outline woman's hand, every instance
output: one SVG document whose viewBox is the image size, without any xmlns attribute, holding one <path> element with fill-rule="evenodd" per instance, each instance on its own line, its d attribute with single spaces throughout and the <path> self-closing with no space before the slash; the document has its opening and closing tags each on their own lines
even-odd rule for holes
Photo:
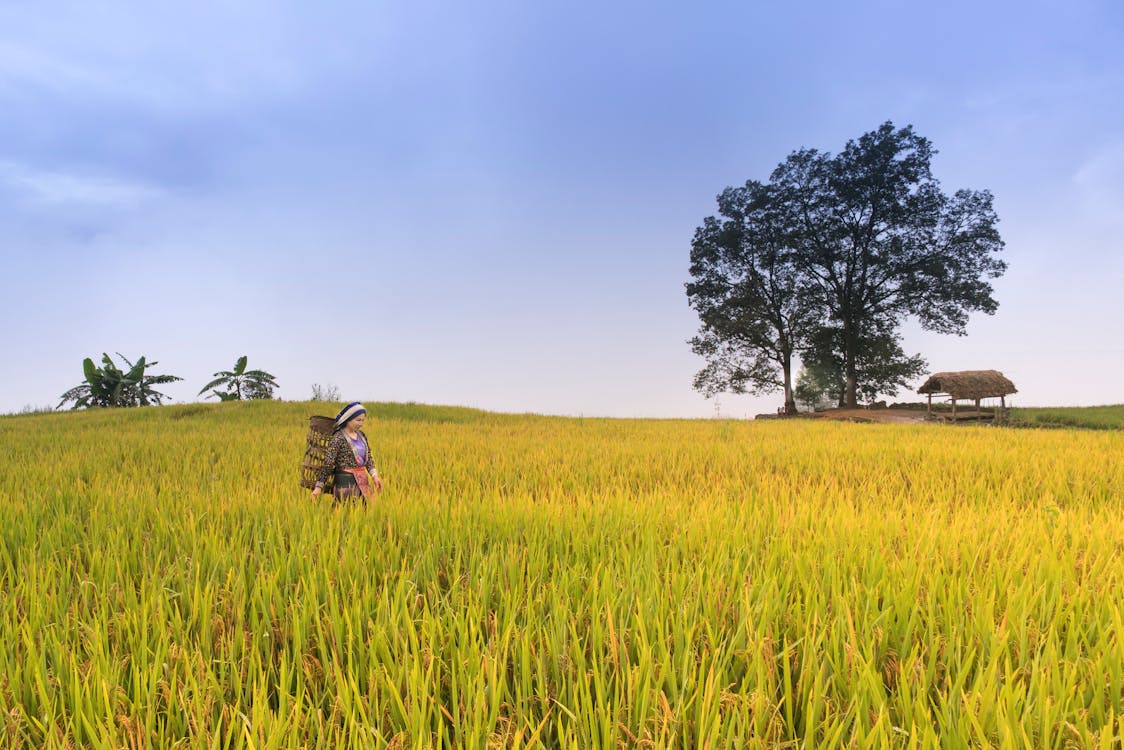
<svg viewBox="0 0 1124 750">
<path fill-rule="evenodd" d="M 372 479 L 377 492 L 381 493 L 383 490 L 383 482 L 380 476 L 376 473 L 372 474 Z"/>
<path fill-rule="evenodd" d="M 322 488 L 317 487 L 312 490 L 310 498 L 311 501 L 315 501 L 323 492 Z"/>
</svg>

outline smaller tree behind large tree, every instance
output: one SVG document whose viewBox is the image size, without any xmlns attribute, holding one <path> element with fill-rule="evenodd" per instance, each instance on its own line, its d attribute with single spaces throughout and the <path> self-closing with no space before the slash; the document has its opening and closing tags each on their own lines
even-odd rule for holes
<svg viewBox="0 0 1124 750">
<path fill-rule="evenodd" d="M 859 343 L 855 371 L 858 385 L 856 395 L 861 401 L 872 402 L 881 394 L 896 393 L 925 371 L 927 364 L 920 355 L 907 355 L 901 346 L 900 337 L 891 330 L 877 330 L 866 334 Z M 807 404 L 810 397 L 818 401 L 817 406 L 824 406 L 823 401 L 831 401 L 833 406 L 847 407 L 847 384 L 842 342 L 842 330 L 836 326 L 825 326 L 820 328 L 809 338 L 807 346 L 801 353 L 803 368 L 797 382 L 797 400 Z"/>
<path fill-rule="evenodd" d="M 811 366 L 805 363 L 796 380 L 795 395 L 797 402 L 803 405 L 810 411 L 819 411 L 824 409 L 838 406 L 842 399 L 843 388 L 839 372 L 836 368 L 819 365 Z"/>
<path fill-rule="evenodd" d="M 223 401 L 265 399 L 272 399 L 274 389 L 278 386 L 273 375 L 262 370 L 247 370 L 247 356 L 243 355 L 237 361 L 233 370 L 214 373 L 215 378 L 200 391 L 199 396 L 208 391 Z"/>
</svg>

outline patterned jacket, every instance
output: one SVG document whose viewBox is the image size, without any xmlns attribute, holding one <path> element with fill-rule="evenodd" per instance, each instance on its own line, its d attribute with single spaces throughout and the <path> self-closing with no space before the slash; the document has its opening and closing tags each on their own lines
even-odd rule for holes
<svg viewBox="0 0 1124 750">
<path fill-rule="evenodd" d="M 322 488 L 333 474 L 344 471 L 350 468 L 359 468 L 355 452 L 342 429 L 334 434 L 328 445 L 324 463 L 317 477 L 316 486 Z M 364 432 L 360 430 L 359 434 L 367 448 L 366 463 L 366 468 L 372 475 L 377 473 L 369 442 Z"/>
</svg>

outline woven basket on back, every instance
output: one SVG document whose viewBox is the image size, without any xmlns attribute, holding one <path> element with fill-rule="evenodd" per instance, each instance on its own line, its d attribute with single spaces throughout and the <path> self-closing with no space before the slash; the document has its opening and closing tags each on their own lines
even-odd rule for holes
<svg viewBox="0 0 1124 750">
<path fill-rule="evenodd" d="M 306 449 L 301 466 L 301 477 L 300 486 L 309 489 L 313 489 L 319 472 L 323 467 L 326 458 L 327 448 L 332 436 L 334 427 L 334 419 L 330 417 L 318 416 L 312 416 L 309 420 L 309 428 Z M 324 491 L 330 493 L 333 477 L 330 473 Z"/>
</svg>

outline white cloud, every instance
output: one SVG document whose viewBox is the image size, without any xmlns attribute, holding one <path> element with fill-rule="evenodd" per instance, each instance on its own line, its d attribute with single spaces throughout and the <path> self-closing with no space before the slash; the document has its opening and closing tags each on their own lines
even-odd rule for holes
<svg viewBox="0 0 1124 750">
<path fill-rule="evenodd" d="M 1124 203 L 1124 143 L 1118 143 L 1110 147 L 1103 149 L 1081 164 L 1072 177 L 1072 182 L 1077 192 L 1083 212 L 1083 217 L 1086 221 L 1105 226 L 1119 227 L 1124 226 L 1124 215 L 1121 211 L 1121 207 Z"/>
<path fill-rule="evenodd" d="M 86 67 L 72 64 L 23 45 L 0 41 L 0 81 L 8 87 L 17 85 L 44 88 L 63 94 L 79 90 L 104 87 L 108 82 Z"/>
<path fill-rule="evenodd" d="M 1076 184 L 1082 187 L 1097 189 L 1106 187 L 1117 189 L 1124 187 L 1124 143 L 1119 143 L 1100 152 L 1083 163 L 1074 175 L 1073 179 Z"/>
<path fill-rule="evenodd" d="M 196 116 L 250 109 L 259 104 L 297 98 L 315 89 L 316 82 L 355 62 L 349 55 L 340 60 L 339 41 L 332 36 L 352 35 L 367 43 L 379 38 L 378 32 L 364 33 L 374 24 L 371 18 L 359 17 L 342 30 L 324 28 L 334 20 L 325 13 L 278 8 L 273 2 L 202 2 L 186 6 L 150 5 L 113 5 L 61 2 L 51 12 L 38 5 L 0 4 L 0 107 L 7 93 L 22 93 L 74 102 L 93 102 L 102 107 L 139 107 L 145 111 L 172 116 Z M 362 55 L 377 55 L 378 45 L 357 44 Z"/>
<path fill-rule="evenodd" d="M 41 170 L 11 162 L 0 162 L 0 182 L 38 202 L 52 204 L 75 204 L 100 207 L 133 208 L 149 200 L 159 197 L 163 191 L 144 183 L 103 176 L 88 176 L 65 172 Z"/>
</svg>

